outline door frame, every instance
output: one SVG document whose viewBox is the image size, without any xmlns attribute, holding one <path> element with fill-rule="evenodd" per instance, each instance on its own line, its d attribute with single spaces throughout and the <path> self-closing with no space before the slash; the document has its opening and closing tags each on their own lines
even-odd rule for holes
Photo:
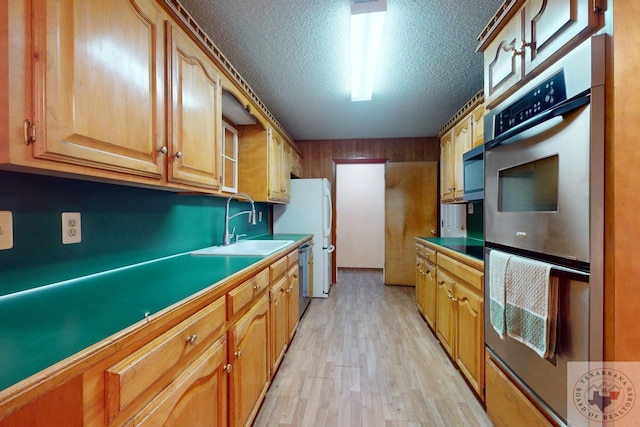
<svg viewBox="0 0 640 427">
<path fill-rule="evenodd" d="M 360 159 L 332 159 L 332 163 L 331 172 L 332 176 L 331 183 L 333 212 L 332 213 L 334 219 L 331 232 L 332 236 L 332 241 L 334 244 L 337 242 L 336 237 L 337 209 L 337 202 L 336 198 L 337 186 L 337 164 L 384 164 L 390 161 L 386 158 L 362 158 Z M 339 249 L 336 245 L 336 249 L 332 252 L 332 283 L 336 283 L 337 265 L 337 260 L 336 253 Z"/>
</svg>

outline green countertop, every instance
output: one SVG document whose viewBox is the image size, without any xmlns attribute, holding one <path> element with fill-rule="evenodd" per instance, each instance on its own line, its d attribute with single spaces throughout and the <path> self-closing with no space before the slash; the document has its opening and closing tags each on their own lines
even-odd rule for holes
<svg viewBox="0 0 640 427">
<path fill-rule="evenodd" d="M 252 256 L 192 256 L 188 252 L 172 256 L 41 287 L 0 297 L 0 390 L 7 388 L 32 375 L 143 320 L 146 313 L 155 314 L 207 288 L 222 284 L 225 278 L 250 267 L 266 257 Z M 262 239 L 295 240 L 291 247 L 309 236 L 295 234 L 258 236 Z"/>
<path fill-rule="evenodd" d="M 419 237 L 420 239 L 445 247 L 469 256 L 483 261 L 483 253 L 484 241 L 479 239 L 469 238 L 436 237 Z"/>
</svg>

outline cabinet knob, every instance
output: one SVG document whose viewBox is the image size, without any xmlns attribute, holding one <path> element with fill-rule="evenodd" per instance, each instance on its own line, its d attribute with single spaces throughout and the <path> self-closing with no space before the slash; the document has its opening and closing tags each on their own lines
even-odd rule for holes
<svg viewBox="0 0 640 427">
<path fill-rule="evenodd" d="M 260 289 L 260 285 L 258 284 L 254 284 L 253 288 L 254 290 L 258 290 Z"/>
<path fill-rule="evenodd" d="M 198 335 L 194 334 L 192 335 L 191 335 L 186 338 L 186 342 L 189 344 L 194 345 L 196 344 L 197 336 Z"/>
<path fill-rule="evenodd" d="M 230 373 L 232 369 L 232 365 L 230 364 L 226 364 L 225 366 L 224 364 L 223 370 L 228 373 Z"/>
<path fill-rule="evenodd" d="M 236 358 L 240 358 L 242 354 L 242 349 L 240 349 L 238 350 L 234 353 L 236 357 Z"/>
<path fill-rule="evenodd" d="M 167 154 L 168 150 L 169 149 L 165 146 L 163 146 L 158 149 L 158 152 L 164 155 L 165 154 Z"/>
<path fill-rule="evenodd" d="M 175 153 L 175 157 L 178 158 L 182 158 L 183 154 L 181 151 L 179 151 Z"/>
</svg>

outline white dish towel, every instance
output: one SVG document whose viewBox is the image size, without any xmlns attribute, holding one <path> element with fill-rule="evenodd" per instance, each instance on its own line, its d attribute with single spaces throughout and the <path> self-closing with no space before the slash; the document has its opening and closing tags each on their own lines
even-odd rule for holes
<svg viewBox="0 0 640 427">
<path fill-rule="evenodd" d="M 490 322 L 493 328 L 502 340 L 505 338 L 506 330 L 505 316 L 506 296 L 506 272 L 509 259 L 513 256 L 496 250 L 491 250 L 489 260 L 490 264 L 489 266 L 490 308 Z"/>
<path fill-rule="evenodd" d="M 542 358 L 552 357 L 555 351 L 556 333 L 556 326 L 558 311 L 558 278 L 551 276 L 551 265 L 546 263 L 516 256 L 514 255 L 509 258 L 506 268 L 505 283 L 506 302 L 505 309 L 505 318 L 507 334 L 514 339 L 521 342 L 531 348 Z"/>
</svg>

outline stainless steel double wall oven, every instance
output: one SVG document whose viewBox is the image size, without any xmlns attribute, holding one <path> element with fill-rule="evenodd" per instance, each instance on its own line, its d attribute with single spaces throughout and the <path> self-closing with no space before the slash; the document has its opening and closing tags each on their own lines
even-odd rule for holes
<svg viewBox="0 0 640 427">
<path fill-rule="evenodd" d="M 574 361 L 600 361 L 603 356 L 603 272 L 604 138 L 604 35 L 587 40 L 492 110 L 485 118 L 485 242 L 485 338 L 487 349 L 503 368 L 558 422 L 567 423 L 567 363 Z M 542 359 L 533 350 L 507 336 L 503 341 L 491 326 L 489 312 L 490 282 L 490 260 L 494 250 L 542 261 L 552 264 L 551 274 L 559 277 L 559 300 L 556 339 L 556 354 L 550 359 Z"/>
</svg>

